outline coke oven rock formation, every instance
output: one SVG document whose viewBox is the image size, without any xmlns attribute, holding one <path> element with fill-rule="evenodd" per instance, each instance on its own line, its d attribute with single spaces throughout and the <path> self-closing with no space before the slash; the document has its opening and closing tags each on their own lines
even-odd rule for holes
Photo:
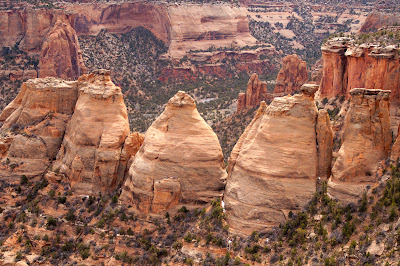
<svg viewBox="0 0 400 266">
<path fill-rule="evenodd" d="M 354 201 L 359 198 L 365 187 L 372 184 L 377 181 L 375 174 L 378 168 L 379 162 L 386 159 L 389 153 L 392 140 L 392 133 L 390 127 L 390 117 L 389 104 L 390 91 L 380 90 L 370 90 L 361 88 L 357 88 L 350 91 L 351 98 L 349 110 L 346 115 L 345 120 L 345 127 L 342 142 L 337 158 L 332 170 L 332 177 L 329 183 L 329 193 L 336 198 L 345 202 Z"/>
<path fill-rule="evenodd" d="M 180 91 L 170 99 L 164 111 L 151 126 L 146 133 L 144 142 L 135 157 L 124 185 L 120 199 L 131 202 L 135 208 L 143 213 L 159 213 L 170 209 L 180 204 L 190 207 L 206 204 L 216 197 L 222 195 L 225 184 L 226 174 L 224 167 L 223 154 L 217 136 L 198 113 L 194 100 L 184 92 Z"/>
<path fill-rule="evenodd" d="M 251 76 L 247 85 L 246 93 L 239 93 L 238 101 L 237 106 L 237 112 L 239 112 L 245 109 L 246 108 L 251 108 L 257 106 L 261 101 L 266 99 L 268 96 L 267 90 L 267 86 L 266 82 L 262 81 L 260 81 L 257 74 L 253 73 Z"/>
<path fill-rule="evenodd" d="M 278 97 L 268 106 L 263 102 L 253 120 L 246 129 L 234 148 L 229 159 L 227 184 L 224 199 L 226 206 L 228 224 L 233 231 L 242 234 L 248 234 L 255 230 L 260 231 L 276 226 L 285 221 L 287 212 L 301 210 L 310 200 L 315 192 L 318 175 L 322 173 L 321 178 L 328 178 L 330 166 L 330 158 L 328 154 L 332 152 L 332 133 L 329 122 L 324 111 L 319 114 L 314 99 L 314 93 L 319 89 L 317 85 L 306 84 L 302 86 L 301 93 L 293 96 Z"/>
<path fill-rule="evenodd" d="M 109 71 L 104 70 L 100 70 L 88 75 L 83 75 L 78 80 L 79 96 L 75 106 L 75 110 L 69 122 L 62 146 L 57 156 L 57 160 L 53 168 L 59 168 L 61 173 L 66 175 L 69 179 L 74 190 L 85 194 L 96 193 L 99 191 L 111 191 L 117 187 L 124 177 L 118 175 L 119 162 L 123 145 L 125 140 L 129 134 L 129 125 L 127 111 L 120 88 L 114 85 L 111 80 Z"/>
<path fill-rule="evenodd" d="M 69 120 L 73 113 L 78 93 L 77 83 L 54 78 L 45 78 L 43 79 L 32 79 L 23 84 L 21 90 L 18 95 L 3 111 L 0 117 L 0 121 L 4 123 L 0 130 L 0 146 L 2 162 L 0 165 L 0 173 L 3 178 L 18 177 L 25 175 L 29 177 L 43 174 L 49 166 L 51 161 L 54 160 L 61 145 L 66 127 Z"/>
<path fill-rule="evenodd" d="M 349 97 L 350 90 L 357 88 L 378 89 L 391 90 L 391 100 L 398 102 L 400 99 L 400 59 L 398 49 L 393 46 L 381 47 L 365 44 L 357 45 L 349 38 L 334 38 L 330 40 L 322 46 L 323 59 L 324 63 L 323 70 L 323 75 L 320 87 L 320 96 L 330 98 L 342 95 Z"/>
<path fill-rule="evenodd" d="M 308 79 L 308 73 L 307 69 L 306 62 L 302 60 L 295 54 L 286 56 L 283 60 L 282 66 L 277 76 L 274 92 L 277 96 L 281 96 L 287 94 L 291 94 L 298 93 L 301 87 Z"/>
</svg>

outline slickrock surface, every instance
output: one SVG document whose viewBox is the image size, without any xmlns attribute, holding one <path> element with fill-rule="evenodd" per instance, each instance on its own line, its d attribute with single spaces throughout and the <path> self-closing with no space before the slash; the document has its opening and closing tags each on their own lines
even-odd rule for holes
<svg viewBox="0 0 400 266">
<path fill-rule="evenodd" d="M 351 98 L 350 107 L 345 118 L 345 127 L 341 146 L 335 163 L 332 170 L 332 177 L 329 186 L 329 193 L 335 197 L 343 201 L 350 201 L 354 200 L 363 192 L 363 188 L 367 185 L 373 184 L 376 180 L 375 173 L 378 167 L 379 162 L 387 158 L 390 148 L 392 140 L 392 134 L 390 128 L 390 113 L 389 109 L 390 105 L 389 101 L 390 91 L 361 89 L 357 88 L 350 91 Z"/>
<path fill-rule="evenodd" d="M 223 155 L 217 136 L 198 113 L 194 100 L 184 92 L 180 91 L 170 99 L 164 111 L 151 126 L 146 133 L 143 145 L 135 157 L 124 185 L 120 199 L 130 201 L 135 208 L 144 213 L 160 213 L 181 204 L 189 208 L 194 205 L 203 205 L 217 196 L 221 196 L 225 185 L 226 173 L 224 168 Z"/>
<path fill-rule="evenodd" d="M 250 78 L 248 83 L 246 93 L 239 93 L 237 108 L 237 112 L 239 112 L 246 108 L 251 108 L 258 105 L 261 101 L 266 99 L 268 96 L 267 90 L 267 86 L 266 82 L 262 81 L 260 81 L 257 74 L 253 73 Z"/>
<path fill-rule="evenodd" d="M 79 193 L 88 194 L 94 193 L 96 194 L 100 191 L 111 191 L 117 187 L 123 178 L 119 176 L 119 172 L 123 173 L 125 171 L 119 171 L 119 161 L 121 156 L 122 148 L 126 138 L 129 134 L 129 125 L 126 108 L 120 88 L 114 85 L 110 78 L 110 73 L 105 70 L 100 70 L 88 75 L 84 75 L 79 78 L 78 82 L 79 94 L 74 113 L 68 125 L 62 146 L 57 156 L 57 162 L 53 165 L 53 169 L 58 169 L 69 178 L 73 189 Z M 129 157 L 127 151 L 124 151 L 125 158 Z"/>
<path fill-rule="evenodd" d="M 308 73 L 307 69 L 306 62 L 302 60 L 295 54 L 289 55 L 284 58 L 282 63 L 282 67 L 278 74 L 274 91 L 274 94 L 293 94 L 299 92 L 300 88 L 308 79 Z"/>
<path fill-rule="evenodd" d="M 323 59 L 324 63 L 320 92 L 321 97 L 327 97 L 329 98 L 342 95 L 349 97 L 350 90 L 357 88 L 378 89 L 391 90 L 391 100 L 399 102 L 400 98 L 400 59 L 398 49 L 393 46 L 381 47 L 367 44 L 357 45 L 349 38 L 333 38 L 322 46 Z"/>
<path fill-rule="evenodd" d="M 285 215 L 291 210 L 300 210 L 308 203 L 315 191 L 318 168 L 318 154 L 323 155 L 321 161 L 326 162 L 327 153 L 331 146 L 327 131 L 330 126 L 325 116 L 319 119 L 316 105 L 314 101 L 314 94 L 319 87 L 316 85 L 306 84 L 301 87 L 302 94 L 275 98 L 268 107 L 262 103 L 254 119 L 246 129 L 233 150 L 229 160 L 227 185 L 224 200 L 226 204 L 227 220 L 230 227 L 235 233 L 246 234 L 255 230 L 262 231 L 285 221 Z M 324 142 L 318 147 L 327 149 L 327 151 L 318 151 L 317 142 L 320 138 Z M 318 119 L 318 124 L 321 132 L 317 134 L 316 129 Z"/>
<path fill-rule="evenodd" d="M 0 117 L 0 121 L 4 123 L 0 131 L 0 145 L 2 162 L 0 165 L 0 173 L 3 178 L 16 177 L 23 175 L 29 177 L 41 174 L 47 169 L 51 160 L 55 159 L 61 144 L 68 121 L 72 115 L 77 97 L 77 82 L 70 82 L 55 78 L 45 78 L 43 79 L 32 79 L 23 84 L 20 92 L 16 98 L 5 108 Z"/>
<path fill-rule="evenodd" d="M 49 77 L 47 76 L 60 77 L 66 79 L 70 78 L 77 79 L 82 74 L 86 73 L 86 69 L 83 62 L 82 53 L 75 30 L 72 28 L 68 22 L 57 20 L 53 28 L 49 33 L 44 42 L 39 62 L 39 77 Z"/>
</svg>

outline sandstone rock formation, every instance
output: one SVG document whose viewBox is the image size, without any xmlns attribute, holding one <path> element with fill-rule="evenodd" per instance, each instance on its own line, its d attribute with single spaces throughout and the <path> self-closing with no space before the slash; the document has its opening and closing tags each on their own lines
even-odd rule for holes
<svg viewBox="0 0 400 266">
<path fill-rule="evenodd" d="M 0 121 L 4 123 L 0 131 L 0 146 L 2 162 L 0 169 L 1 176 L 4 178 L 13 177 L 19 177 L 20 175 L 33 176 L 41 174 L 48 168 L 50 163 L 56 156 L 61 144 L 67 124 L 73 112 L 78 92 L 77 87 L 77 83 L 54 78 L 47 78 L 43 79 L 32 79 L 23 84 L 20 92 L 14 101 L 5 108 L 0 117 Z"/>
<path fill-rule="evenodd" d="M 282 66 L 277 76 L 276 83 L 274 91 L 274 94 L 282 94 L 280 95 L 289 94 L 293 94 L 299 92 L 300 88 L 308 79 L 308 73 L 307 69 L 306 62 L 302 60 L 295 54 L 286 56 L 283 60 Z"/>
<path fill-rule="evenodd" d="M 82 74 L 86 73 L 86 69 L 83 63 L 82 52 L 81 52 L 77 36 L 74 29 L 67 23 L 58 19 L 53 28 L 49 33 L 42 47 L 42 50 L 39 62 L 39 77 L 48 77 L 46 76 L 60 77 L 66 79 L 70 78 L 77 79 Z"/>
<path fill-rule="evenodd" d="M 317 176 L 321 178 L 326 179 L 331 176 L 332 153 L 333 147 L 333 133 L 331 125 L 329 116 L 326 110 L 322 109 L 318 111 L 318 116 L 316 126 L 317 137 L 318 151 L 318 167 Z"/>
<path fill-rule="evenodd" d="M 328 160 L 332 145 L 332 140 L 329 136 L 329 120 L 323 112 L 318 119 L 318 113 L 314 98 L 314 94 L 319 86 L 307 84 L 301 87 L 302 94 L 297 94 L 293 96 L 277 97 L 267 108 L 265 103 L 262 103 L 255 117 L 238 141 L 232 152 L 229 160 L 227 185 L 224 199 L 226 206 L 228 224 L 233 231 L 242 234 L 248 234 L 255 230 L 262 231 L 285 221 L 285 215 L 290 211 L 300 210 L 308 203 L 315 191 L 318 173 L 328 173 Z"/>
<path fill-rule="evenodd" d="M 350 90 L 354 88 L 380 89 L 392 91 L 390 99 L 398 103 L 400 99 L 400 57 L 397 49 L 393 46 L 382 47 L 366 45 L 356 45 L 350 38 L 334 38 L 322 46 L 323 59 L 324 63 L 323 72 L 323 76 L 320 88 L 320 96 L 330 98 L 342 95 L 349 97 Z"/>
<path fill-rule="evenodd" d="M 182 204 L 189 208 L 207 203 L 217 196 L 221 196 L 224 188 L 226 175 L 221 148 L 217 136 L 198 113 L 194 100 L 184 92 L 180 91 L 170 99 L 164 111 L 151 126 L 146 133 L 144 142 L 135 157 L 124 185 L 120 199 L 131 202 L 135 208 L 143 213 L 160 213 Z"/>
<path fill-rule="evenodd" d="M 266 82 L 258 80 L 258 75 L 255 73 L 253 73 L 250 78 L 247 87 L 246 93 L 239 93 L 238 101 L 237 106 L 237 112 L 239 112 L 246 108 L 251 108 L 257 106 L 261 101 L 267 99 L 268 95 L 267 90 L 267 86 Z"/>
<path fill-rule="evenodd" d="M 384 26 L 399 24 L 400 23 L 400 19 L 397 14 L 387 14 L 376 12 L 371 12 L 367 17 L 365 21 L 360 29 L 360 33 L 372 32 L 375 31 Z"/>
<path fill-rule="evenodd" d="M 110 73 L 105 70 L 100 70 L 88 75 L 84 75 L 80 77 L 78 81 L 79 95 L 74 112 L 68 125 L 61 148 L 57 156 L 57 162 L 53 165 L 53 169 L 58 169 L 69 178 L 72 188 L 79 193 L 87 194 L 96 193 L 103 191 L 107 192 L 111 191 L 117 187 L 123 178 L 118 174 L 125 172 L 119 169 L 119 162 L 121 155 L 124 142 L 129 133 L 129 125 L 126 108 L 120 88 L 114 85 L 110 78 Z M 129 160 L 129 151 L 124 152 L 125 161 Z M 133 139 L 128 139 L 127 145 L 132 145 L 134 148 L 136 144 L 128 144 Z"/>
<path fill-rule="evenodd" d="M 350 91 L 351 98 L 350 107 L 345 118 L 345 127 L 341 146 L 335 163 L 332 170 L 332 177 L 329 183 L 329 193 L 335 197 L 345 202 L 356 200 L 361 194 L 366 185 L 370 185 L 377 181 L 375 175 L 379 162 L 383 160 L 388 156 L 392 140 L 392 134 L 390 128 L 390 120 L 389 101 L 390 91 L 361 89 L 356 88 Z"/>
</svg>

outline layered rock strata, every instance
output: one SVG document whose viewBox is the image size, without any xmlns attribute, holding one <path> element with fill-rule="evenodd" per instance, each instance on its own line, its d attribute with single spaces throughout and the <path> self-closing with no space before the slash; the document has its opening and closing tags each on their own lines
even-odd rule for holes
<svg viewBox="0 0 400 266">
<path fill-rule="evenodd" d="M 246 93 L 239 93 L 237 107 L 237 112 L 239 112 L 247 108 L 251 108 L 256 106 L 263 100 L 267 99 L 268 97 L 267 89 L 267 85 L 265 81 L 260 81 L 257 74 L 253 73 L 251 76 L 247 85 Z"/>
<path fill-rule="evenodd" d="M 203 205 L 209 202 L 214 198 L 222 195 L 225 184 L 226 172 L 224 168 L 223 155 L 217 136 L 198 113 L 194 100 L 184 92 L 180 91 L 170 99 L 163 113 L 156 120 L 146 132 L 144 142 L 134 159 L 127 178 L 120 198 L 132 203 L 135 208 L 143 213 L 159 213 L 177 207 L 181 204 L 189 208 L 193 206 Z"/>
<path fill-rule="evenodd" d="M 287 212 L 301 210 L 310 200 L 316 189 L 316 181 L 320 172 L 325 179 L 329 172 L 330 165 L 329 161 L 332 143 L 329 120 L 323 112 L 320 118 L 314 99 L 314 94 L 319 86 L 308 84 L 302 86 L 301 93 L 293 96 L 277 97 L 267 108 L 266 103 L 262 103 L 255 117 L 246 129 L 234 148 L 229 159 L 227 184 L 224 199 L 226 206 L 228 223 L 232 231 L 243 234 L 250 233 L 255 230 L 260 231 L 276 226 L 285 221 Z"/>
<path fill-rule="evenodd" d="M 295 54 L 289 55 L 284 58 L 282 62 L 282 66 L 277 76 L 274 92 L 277 96 L 287 94 L 291 94 L 298 93 L 301 87 L 308 79 L 308 73 L 307 69 L 306 62 L 302 60 Z"/>
<path fill-rule="evenodd" d="M 32 79 L 23 84 L 20 92 L 16 98 L 5 108 L 0 117 L 0 121 L 3 122 L 0 132 L 0 144 L 2 163 L 0 167 L 0 173 L 3 178 L 16 177 L 23 175 L 29 177 L 39 175 L 45 172 L 49 166 L 50 162 L 54 160 L 61 145 L 66 127 L 69 120 L 73 113 L 78 94 L 77 83 L 54 78 L 47 78 L 43 79 Z"/>
<path fill-rule="evenodd" d="M 355 201 L 361 194 L 366 186 L 370 185 L 377 181 L 375 175 L 379 162 L 386 159 L 389 153 L 392 140 L 392 133 L 390 127 L 390 102 L 389 104 L 390 91 L 380 90 L 372 90 L 355 88 L 350 91 L 351 99 L 350 106 L 345 118 L 344 133 L 342 139 L 342 143 L 336 160 L 332 170 L 332 177 L 329 183 L 329 191 L 331 195 L 343 201 Z"/>
<path fill-rule="evenodd" d="M 324 63 L 323 70 L 323 76 L 321 81 L 320 96 L 330 98 L 343 95 L 349 97 L 349 92 L 355 88 L 380 89 L 392 91 L 391 96 L 391 100 L 399 102 L 400 98 L 400 58 L 397 47 L 391 46 L 381 47 L 367 44 L 357 45 L 349 38 L 334 38 L 323 45 L 321 49 L 323 54 L 323 59 Z"/>
<path fill-rule="evenodd" d="M 79 95 L 74 112 L 68 124 L 67 130 L 60 150 L 53 168 L 57 169 L 68 177 L 74 190 L 79 193 L 88 194 L 97 193 L 101 191 L 109 192 L 116 188 L 124 178 L 119 175 L 125 172 L 119 169 L 120 165 L 120 160 L 125 140 L 129 134 L 129 125 L 127 111 L 120 88 L 114 85 L 110 78 L 110 71 L 100 70 L 88 75 L 84 75 L 80 77 L 78 81 Z M 129 161 L 129 152 L 124 151 L 124 161 Z"/>
</svg>

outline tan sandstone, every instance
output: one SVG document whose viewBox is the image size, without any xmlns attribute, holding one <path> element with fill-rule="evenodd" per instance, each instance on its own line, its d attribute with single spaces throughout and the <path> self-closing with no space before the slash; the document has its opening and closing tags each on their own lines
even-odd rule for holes
<svg viewBox="0 0 400 266">
<path fill-rule="evenodd" d="M 224 199 L 226 206 L 228 223 L 233 232 L 241 234 L 248 234 L 255 230 L 262 231 L 277 225 L 285 221 L 287 212 L 301 210 L 310 200 L 316 189 L 316 181 L 319 173 L 326 173 L 328 169 L 318 169 L 319 155 L 321 153 L 321 167 L 329 167 L 326 161 L 327 153 L 331 151 L 332 144 L 327 132 L 330 128 L 329 121 L 322 112 L 322 118 L 318 119 L 318 113 L 314 98 L 314 94 L 319 87 L 316 85 L 306 84 L 301 87 L 302 93 L 293 96 L 277 97 L 267 108 L 266 103 L 262 103 L 255 117 L 238 141 L 232 152 L 229 160 L 227 185 Z M 317 144 L 317 140 L 323 140 L 322 145 Z"/>
<path fill-rule="evenodd" d="M 143 144 L 135 157 L 124 185 L 120 199 L 131 202 L 134 207 L 143 213 L 158 213 L 168 210 L 174 210 L 182 204 L 189 208 L 196 206 L 203 206 L 214 198 L 222 195 L 225 183 L 226 173 L 224 166 L 222 151 L 217 136 L 198 113 L 194 99 L 184 92 L 180 91 L 170 99 L 164 111 L 151 126 L 146 133 Z"/>
<path fill-rule="evenodd" d="M 354 201 L 358 198 L 366 187 L 377 182 L 375 174 L 378 167 L 379 162 L 383 160 L 388 156 L 392 140 L 392 133 L 390 127 L 390 113 L 389 109 L 390 105 L 389 101 L 390 91 L 361 89 L 357 88 L 350 91 L 351 99 L 350 106 L 345 118 L 345 125 L 342 143 L 336 160 L 332 170 L 332 177 L 329 183 L 329 192 L 332 196 L 345 202 Z"/>
</svg>

